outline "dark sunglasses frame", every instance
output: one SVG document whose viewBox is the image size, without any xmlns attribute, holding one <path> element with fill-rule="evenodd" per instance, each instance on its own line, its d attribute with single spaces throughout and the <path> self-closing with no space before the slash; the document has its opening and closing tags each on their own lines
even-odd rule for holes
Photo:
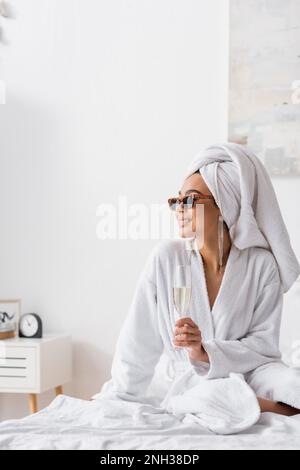
<svg viewBox="0 0 300 470">
<path fill-rule="evenodd" d="M 202 194 L 204 195 L 189 195 L 182 198 L 177 197 L 169 198 L 168 201 L 169 206 L 171 210 L 175 211 L 179 205 L 183 203 L 188 209 L 193 208 L 197 200 L 206 199 L 215 199 L 212 197 L 214 196 Z"/>
</svg>

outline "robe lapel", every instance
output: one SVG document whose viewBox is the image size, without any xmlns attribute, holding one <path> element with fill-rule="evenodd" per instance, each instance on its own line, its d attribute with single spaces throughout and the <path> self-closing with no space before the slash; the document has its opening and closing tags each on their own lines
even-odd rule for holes
<svg viewBox="0 0 300 470">
<path fill-rule="evenodd" d="M 192 311 L 194 316 L 193 320 L 199 325 L 204 340 L 212 339 L 215 337 L 216 331 L 221 326 L 222 320 L 226 314 L 226 304 L 229 297 L 228 295 L 230 292 L 234 292 L 232 284 L 234 279 L 233 272 L 234 266 L 239 250 L 232 244 L 222 281 L 212 309 L 210 307 L 208 292 L 203 262 L 199 250 L 194 250 L 191 259 L 191 263 L 193 276 L 192 283 Z"/>
</svg>

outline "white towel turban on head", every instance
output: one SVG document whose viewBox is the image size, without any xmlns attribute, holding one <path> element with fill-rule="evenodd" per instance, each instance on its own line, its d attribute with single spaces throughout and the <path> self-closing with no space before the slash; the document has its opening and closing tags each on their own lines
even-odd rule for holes
<svg viewBox="0 0 300 470">
<path fill-rule="evenodd" d="M 283 219 L 270 177 L 261 161 L 246 145 L 227 143 L 213 145 L 198 153 L 189 166 L 185 178 L 191 176 L 194 172 L 199 171 L 213 196 L 227 225 L 232 243 L 240 250 L 253 246 L 266 248 L 273 253 L 277 263 L 284 293 L 287 292 L 300 273 L 300 266 L 291 245 L 289 235 Z"/>
</svg>

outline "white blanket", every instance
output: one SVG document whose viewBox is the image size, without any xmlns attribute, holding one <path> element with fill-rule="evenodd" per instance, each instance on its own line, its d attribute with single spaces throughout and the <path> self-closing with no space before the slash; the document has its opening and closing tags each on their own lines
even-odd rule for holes
<svg viewBox="0 0 300 470">
<path fill-rule="evenodd" d="M 300 449 L 300 415 L 290 418 L 269 413 L 262 414 L 258 422 L 250 428 L 238 434 L 227 436 L 218 435 L 209 431 L 200 424 L 188 420 L 184 421 L 172 414 L 162 413 L 157 408 L 128 402 L 123 403 L 109 400 L 103 398 L 91 402 L 60 395 L 48 407 L 36 414 L 22 419 L 6 421 L 0 424 L 0 450 L 43 449 L 68 449 L 72 450 L 83 449 L 109 450 L 116 449 L 158 449 L 162 450 L 173 449 L 189 449 L 193 450 L 210 449 Z"/>
</svg>

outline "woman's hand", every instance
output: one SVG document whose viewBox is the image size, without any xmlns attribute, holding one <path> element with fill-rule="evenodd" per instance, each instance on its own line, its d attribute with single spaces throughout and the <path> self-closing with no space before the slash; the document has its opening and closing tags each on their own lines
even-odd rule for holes
<svg viewBox="0 0 300 470">
<path fill-rule="evenodd" d="M 176 321 L 176 326 L 174 332 L 173 344 L 177 347 L 187 347 L 190 359 L 202 361 L 209 363 L 209 359 L 207 354 L 202 345 L 202 338 L 200 329 L 198 327 L 190 317 L 183 317 Z"/>
</svg>

